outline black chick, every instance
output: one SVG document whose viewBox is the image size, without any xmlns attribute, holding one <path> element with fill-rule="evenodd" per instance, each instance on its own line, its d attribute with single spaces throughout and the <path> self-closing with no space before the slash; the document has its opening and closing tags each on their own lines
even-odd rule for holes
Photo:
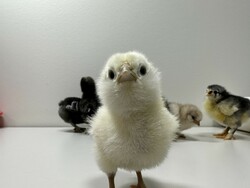
<svg viewBox="0 0 250 188">
<path fill-rule="evenodd" d="M 97 94 L 96 90 L 95 81 L 90 77 L 83 77 L 80 82 L 82 93 L 82 98 L 72 97 L 70 97 L 66 98 L 59 103 L 59 112 L 58 110 L 59 115 L 65 122 L 69 123 L 74 127 L 74 131 L 77 132 L 85 132 L 86 134 L 86 128 L 82 128 L 76 125 L 83 123 L 88 124 L 88 122 L 89 118 L 93 116 L 101 105 L 100 100 Z"/>
</svg>

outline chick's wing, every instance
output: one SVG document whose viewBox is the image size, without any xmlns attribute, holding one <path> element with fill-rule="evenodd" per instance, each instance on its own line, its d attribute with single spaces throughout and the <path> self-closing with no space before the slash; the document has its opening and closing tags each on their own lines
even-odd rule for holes
<svg viewBox="0 0 250 188">
<path fill-rule="evenodd" d="M 218 109 L 219 109 L 221 113 L 225 114 L 226 116 L 230 116 L 232 115 L 239 110 L 239 102 L 233 98 L 232 97 L 227 99 L 226 99 L 219 103 L 218 105 Z"/>
</svg>

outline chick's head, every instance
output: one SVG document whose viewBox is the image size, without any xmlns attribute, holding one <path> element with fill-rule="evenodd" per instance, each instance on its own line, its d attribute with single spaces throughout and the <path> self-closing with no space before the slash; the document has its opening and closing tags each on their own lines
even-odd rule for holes
<svg viewBox="0 0 250 188">
<path fill-rule="evenodd" d="M 103 104 L 107 105 L 117 111 L 121 108 L 127 110 L 133 111 L 153 102 L 156 98 L 160 98 L 161 94 L 160 89 L 160 77 L 159 73 L 155 67 L 151 64 L 143 54 L 136 52 L 128 52 L 126 53 L 118 53 L 111 56 L 108 60 L 102 72 L 97 85 L 98 89 L 99 95 Z"/>
<path fill-rule="evenodd" d="M 206 94 L 207 98 L 212 101 L 216 102 L 218 101 L 229 94 L 226 89 L 222 86 L 214 84 L 215 85 L 210 85 L 207 87 Z"/>
<path fill-rule="evenodd" d="M 181 112 L 181 116 L 185 119 L 190 123 L 191 123 L 195 124 L 199 126 L 203 116 L 202 117 L 202 113 L 195 105 L 189 104 L 183 106 Z"/>
</svg>

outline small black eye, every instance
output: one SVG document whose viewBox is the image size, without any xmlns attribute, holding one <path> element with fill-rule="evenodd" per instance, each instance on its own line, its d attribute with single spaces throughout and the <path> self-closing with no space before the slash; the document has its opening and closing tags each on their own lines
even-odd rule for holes
<svg viewBox="0 0 250 188">
<path fill-rule="evenodd" d="M 142 65 L 140 68 L 140 70 L 139 70 L 141 75 L 144 76 L 145 75 L 147 71 L 145 66 Z"/>
<path fill-rule="evenodd" d="M 216 91 L 214 91 L 214 94 L 217 95 L 219 93 Z"/>
<path fill-rule="evenodd" d="M 113 70 L 109 70 L 108 75 L 108 76 L 112 81 L 115 77 L 115 74 Z"/>
</svg>

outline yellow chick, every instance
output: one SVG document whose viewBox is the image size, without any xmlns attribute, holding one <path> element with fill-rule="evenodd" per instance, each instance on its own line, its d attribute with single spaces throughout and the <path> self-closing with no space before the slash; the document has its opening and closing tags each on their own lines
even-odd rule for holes
<svg viewBox="0 0 250 188">
<path fill-rule="evenodd" d="M 220 124 L 225 126 L 226 127 L 224 131 L 223 132 L 218 134 L 214 134 L 215 137 L 220 138 L 227 140 L 235 139 L 234 138 L 234 134 L 241 125 L 243 123 L 250 117 L 250 100 L 243 97 L 230 94 L 225 88 L 219 85 L 211 85 L 207 87 L 206 94 L 206 98 L 204 103 L 204 107 L 208 115 L 215 121 Z"/>
<path fill-rule="evenodd" d="M 155 167 L 161 163 L 165 158 L 167 154 L 178 127 L 178 122 L 175 116 L 170 113 L 164 106 L 164 103 L 161 97 L 160 79 L 160 75 L 157 69 L 149 62 L 145 56 L 137 52 L 128 52 L 115 54 L 109 58 L 102 72 L 97 84 L 98 92 L 103 105 L 98 109 L 97 113 L 92 119 L 90 132 L 93 137 L 95 147 L 96 159 L 100 169 L 107 174 L 109 182 L 109 188 L 115 188 L 114 178 L 118 168 L 124 169 L 130 171 L 136 171 L 138 181 L 137 185 L 132 185 L 131 188 L 145 188 L 146 186 L 143 180 L 141 172 L 143 169 L 147 169 Z"/>
</svg>

